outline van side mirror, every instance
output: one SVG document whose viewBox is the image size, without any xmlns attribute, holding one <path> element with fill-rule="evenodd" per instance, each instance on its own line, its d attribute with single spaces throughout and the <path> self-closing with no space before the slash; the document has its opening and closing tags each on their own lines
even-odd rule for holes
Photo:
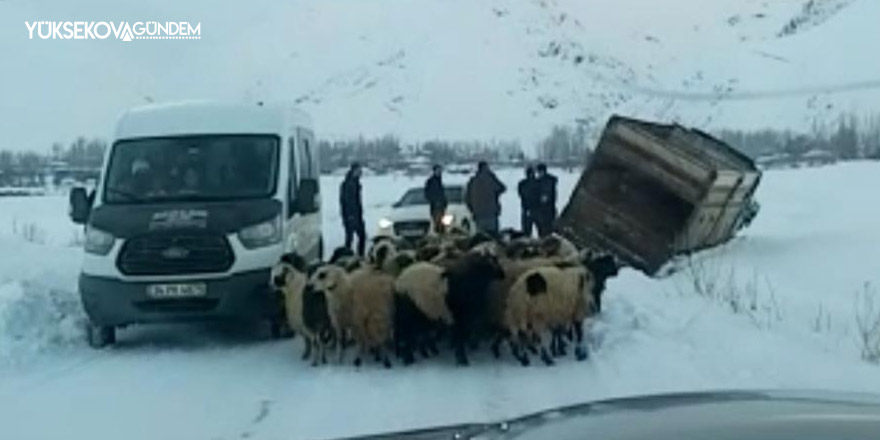
<svg viewBox="0 0 880 440">
<path fill-rule="evenodd" d="M 311 214 L 319 211 L 320 203 L 318 199 L 319 195 L 319 190 L 318 181 L 315 179 L 303 179 L 300 183 L 296 200 L 297 210 L 300 214 Z"/>
<path fill-rule="evenodd" d="M 76 187 L 71 189 L 69 196 L 69 214 L 72 221 L 76 224 L 85 224 L 88 220 L 91 209 L 91 204 L 85 188 L 81 187 Z"/>
</svg>

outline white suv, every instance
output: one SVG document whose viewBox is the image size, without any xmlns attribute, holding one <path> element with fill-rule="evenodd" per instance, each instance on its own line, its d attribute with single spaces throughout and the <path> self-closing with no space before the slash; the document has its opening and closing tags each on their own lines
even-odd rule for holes
<svg viewBox="0 0 880 440">
<path fill-rule="evenodd" d="M 426 200 L 423 187 L 410 188 L 392 207 L 391 211 L 379 221 L 378 236 L 390 236 L 411 239 L 417 239 L 433 233 L 432 223 L 428 201 Z M 464 187 L 460 185 L 444 185 L 448 205 L 442 221 L 447 228 L 459 228 L 471 234 L 474 230 L 474 222 L 471 214 L 464 202 Z"/>
</svg>

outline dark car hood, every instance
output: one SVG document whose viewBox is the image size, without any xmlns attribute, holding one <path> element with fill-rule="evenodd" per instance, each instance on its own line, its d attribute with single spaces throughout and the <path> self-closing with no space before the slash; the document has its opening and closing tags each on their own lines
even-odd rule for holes
<svg viewBox="0 0 880 440">
<path fill-rule="evenodd" d="M 715 439 L 868 440 L 880 439 L 880 396 L 867 394 L 808 391 L 717 391 L 643 396 L 606 400 L 553 409 L 509 420 L 483 424 L 466 424 L 350 438 L 350 440 L 380 440 L 396 438 L 418 440 L 479 438 L 484 439 L 547 439 L 560 440 L 588 438 L 602 440 L 680 440 Z"/>
<path fill-rule="evenodd" d="M 89 224 L 104 231 L 112 233 L 116 237 L 127 238 L 144 233 L 179 229 L 202 230 L 226 234 L 237 231 L 244 227 L 268 220 L 279 214 L 282 209 L 281 202 L 273 199 L 257 199 L 217 202 L 186 202 L 100 205 L 90 213 Z"/>
</svg>

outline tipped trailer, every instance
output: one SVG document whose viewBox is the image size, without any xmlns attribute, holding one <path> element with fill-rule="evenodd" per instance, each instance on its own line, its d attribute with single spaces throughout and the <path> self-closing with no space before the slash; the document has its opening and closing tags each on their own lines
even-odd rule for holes
<svg viewBox="0 0 880 440">
<path fill-rule="evenodd" d="M 617 116 L 613 116 L 607 123 L 598 145 L 574 190 L 557 223 L 558 232 L 579 246 L 611 253 L 624 263 L 655 277 L 674 256 L 710 248 L 729 241 L 756 216 L 759 206 L 753 197 L 763 175 L 750 158 L 723 142 L 701 131 L 674 124 L 665 125 Z"/>
</svg>

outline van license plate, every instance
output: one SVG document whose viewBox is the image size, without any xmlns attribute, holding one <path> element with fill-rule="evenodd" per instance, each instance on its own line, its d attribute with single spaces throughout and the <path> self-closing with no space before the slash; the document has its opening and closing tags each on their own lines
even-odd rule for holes
<svg viewBox="0 0 880 440">
<path fill-rule="evenodd" d="M 205 283 L 184 283 L 182 284 L 155 284 L 147 286 L 147 295 L 152 298 L 159 299 L 188 298 L 195 297 L 205 297 L 207 291 Z"/>
</svg>

